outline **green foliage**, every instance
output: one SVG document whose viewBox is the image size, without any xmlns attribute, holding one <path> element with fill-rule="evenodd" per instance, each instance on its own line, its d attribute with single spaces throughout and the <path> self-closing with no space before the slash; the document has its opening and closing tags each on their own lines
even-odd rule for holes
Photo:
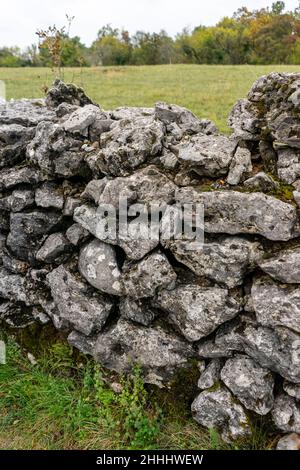
<svg viewBox="0 0 300 470">
<path fill-rule="evenodd" d="M 0 67 L 12 67 L 28 65 L 37 66 L 50 66 L 59 68 L 65 66 L 89 66 L 152 65 L 176 63 L 215 64 L 300 64 L 300 7 L 288 12 L 283 1 L 276 1 L 269 7 L 249 11 L 246 7 L 239 8 L 231 17 L 225 17 L 214 26 L 198 26 L 192 31 L 185 29 L 173 39 L 163 30 L 158 33 L 138 31 L 131 37 L 128 31 L 114 28 L 109 24 L 102 27 L 98 32 L 96 39 L 89 48 L 80 42 L 80 37 L 70 37 L 70 27 L 74 17 L 67 17 L 68 27 L 58 28 L 55 25 L 37 32 L 40 39 L 38 54 L 32 46 L 22 53 L 18 48 L 0 48 Z"/>
</svg>

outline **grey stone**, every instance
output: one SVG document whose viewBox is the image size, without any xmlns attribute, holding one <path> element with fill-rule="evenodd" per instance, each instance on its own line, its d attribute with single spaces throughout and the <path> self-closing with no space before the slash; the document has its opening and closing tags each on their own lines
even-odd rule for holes
<svg viewBox="0 0 300 470">
<path fill-rule="evenodd" d="M 63 103 L 67 103 L 73 105 L 80 106 L 84 106 L 89 104 L 93 104 L 90 98 L 86 96 L 83 90 L 73 84 L 67 84 L 60 80 L 56 79 L 51 87 L 48 91 L 46 101 L 47 106 L 52 107 L 56 107 Z"/>
<path fill-rule="evenodd" d="M 298 207 L 300 207 L 300 192 L 298 191 L 293 191 L 293 197 Z"/>
<path fill-rule="evenodd" d="M 87 136 L 87 131 L 89 127 L 94 123 L 96 119 L 98 114 L 101 114 L 99 107 L 89 104 L 77 109 L 70 115 L 69 115 L 67 120 L 63 124 L 64 129 L 68 132 L 75 133 L 80 133 Z"/>
<path fill-rule="evenodd" d="M 16 167 L 3 170 L 1 172 L 0 190 L 9 189 L 21 184 L 25 184 L 34 185 L 46 179 L 40 172 L 30 167 L 20 166 L 21 167 Z"/>
<path fill-rule="evenodd" d="M 231 288 L 242 284 L 245 276 L 248 273 L 253 269 L 257 260 L 261 258 L 263 253 L 260 246 L 259 242 L 254 242 L 238 236 L 222 236 L 211 240 L 206 240 L 202 247 L 190 249 L 190 242 L 178 240 L 174 241 L 164 240 L 161 241 L 163 245 L 169 248 L 177 260 L 193 271 L 196 275 L 206 277 Z M 164 223 L 164 217 L 161 222 Z"/>
<path fill-rule="evenodd" d="M 51 263 L 55 262 L 59 264 L 67 259 L 72 251 L 72 246 L 69 241 L 63 233 L 59 232 L 58 233 L 54 233 L 48 236 L 43 244 L 36 254 L 36 258 L 38 261 L 42 261 L 46 263 Z"/>
<path fill-rule="evenodd" d="M 283 436 L 281 439 L 280 438 L 277 444 L 276 450 L 300 450 L 300 435 L 295 433 L 294 433 Z"/>
<path fill-rule="evenodd" d="M 96 336 L 87 336 L 78 332 L 78 331 L 73 330 L 70 334 L 67 339 L 69 343 L 72 347 L 74 347 L 80 351 L 84 354 L 88 355 L 92 355 L 96 340 Z"/>
<path fill-rule="evenodd" d="M 150 297 L 154 296 L 158 290 L 166 288 L 167 289 L 175 288 L 176 274 L 165 255 L 159 252 L 152 253 L 142 260 L 125 268 L 123 274 L 124 287 L 126 295 L 135 299 Z"/>
<path fill-rule="evenodd" d="M 300 334 L 300 306 L 299 302 L 300 296 L 300 286 L 290 286 L 278 284 L 269 278 L 267 277 L 260 277 L 255 279 L 252 287 L 251 294 L 254 310 L 255 310 L 257 319 L 260 324 L 271 327 L 282 326 L 290 328 Z"/>
<path fill-rule="evenodd" d="M 287 432 L 291 432 L 300 433 L 300 403 L 296 401 L 291 397 L 284 394 L 279 394 L 275 399 L 274 407 L 272 411 L 272 416 L 275 426 L 282 431 Z"/>
<path fill-rule="evenodd" d="M 63 215 L 66 216 L 73 216 L 75 209 L 81 205 L 81 200 L 78 198 L 73 197 L 69 196 L 71 197 L 67 197 L 64 206 L 63 211 Z"/>
<path fill-rule="evenodd" d="M 37 126 L 38 123 L 42 121 L 50 121 L 55 120 L 56 116 L 54 111 L 47 108 L 44 100 L 38 99 L 34 99 L 30 100 L 26 99 L 20 100 L 12 100 L 3 104 L 0 104 L 0 124 L 5 124 L 9 125 L 14 124 L 18 124 L 25 127 L 32 127 Z"/>
<path fill-rule="evenodd" d="M 36 189 L 35 195 L 35 199 L 36 205 L 45 208 L 51 207 L 57 209 L 62 209 L 64 204 L 64 197 L 62 188 L 56 184 L 52 182 L 47 182 Z"/>
<path fill-rule="evenodd" d="M 168 313 L 168 319 L 185 337 L 189 341 L 197 341 L 213 332 L 219 325 L 233 318 L 239 313 L 241 306 L 239 302 L 230 296 L 228 290 L 216 287 L 207 288 L 196 285 L 181 285 L 170 291 L 164 290 L 159 293 L 156 301 L 161 309 Z"/>
<path fill-rule="evenodd" d="M 85 229 L 79 224 L 75 223 L 76 224 L 71 225 L 66 232 L 66 236 L 69 241 L 75 246 L 76 246 L 82 242 L 89 236 L 89 232 Z"/>
<path fill-rule="evenodd" d="M 261 269 L 268 274 L 274 279 L 283 283 L 294 284 L 300 283 L 300 247 L 293 247 L 295 248 L 286 249 L 279 252 L 267 258 L 258 261 L 258 264 Z"/>
<path fill-rule="evenodd" d="M 32 310 L 19 303 L 15 303 L 11 302 L 0 302 L 0 320 L 4 321 L 7 325 L 15 329 L 22 329 L 27 327 L 34 323 L 34 318 L 32 314 Z"/>
<path fill-rule="evenodd" d="M 10 222 L 10 231 L 7 238 L 7 245 L 15 256 L 21 260 L 29 261 L 30 262 L 34 260 L 36 251 L 38 250 L 43 240 L 43 237 L 49 233 L 57 231 L 60 227 L 62 223 L 62 218 L 60 214 L 51 211 L 47 212 L 36 210 L 32 212 L 20 213 L 11 213 Z"/>
<path fill-rule="evenodd" d="M 264 169 L 269 172 L 276 174 L 277 159 L 277 155 L 273 147 L 272 142 L 264 140 L 259 141 L 259 151 L 264 165 Z"/>
<path fill-rule="evenodd" d="M 59 313 L 59 316 L 68 329 L 72 328 L 86 336 L 101 330 L 104 326 L 111 311 L 113 306 L 112 302 L 106 298 L 93 291 L 90 291 L 86 284 L 78 280 L 62 265 L 57 268 L 47 275 L 47 279 L 53 299 Z"/>
<path fill-rule="evenodd" d="M 28 297 L 26 292 L 25 277 L 18 274 L 14 274 L 8 271 L 4 268 L 0 267 L 0 297 L 13 301 L 22 302 L 26 303 L 28 301 Z"/>
<path fill-rule="evenodd" d="M 252 171 L 252 167 L 251 154 L 249 150 L 245 148 L 238 147 L 234 155 L 230 165 L 229 172 L 227 178 L 227 182 L 231 185 L 238 185 L 250 175 Z"/>
<path fill-rule="evenodd" d="M 116 122 L 112 127 L 111 131 L 101 135 L 100 142 L 101 149 L 98 154 L 98 166 L 103 173 L 118 176 L 126 176 L 153 157 L 157 155 L 162 149 L 162 142 L 164 135 L 164 125 L 151 117 L 139 117 L 132 120 L 124 119 Z"/>
<path fill-rule="evenodd" d="M 193 137 L 185 143 L 180 144 L 178 147 L 178 157 L 180 164 L 189 169 L 194 171 L 200 175 L 216 177 L 223 176 L 227 174 L 233 157 L 236 144 L 233 141 L 226 137 L 221 135 L 208 136 L 199 134 L 199 135 Z"/>
<path fill-rule="evenodd" d="M 259 172 L 254 176 L 244 181 L 244 186 L 248 189 L 254 190 L 257 191 L 266 192 L 273 191 L 279 188 L 279 183 L 278 183 L 270 176 L 263 172 Z"/>
<path fill-rule="evenodd" d="M 135 300 L 128 297 L 123 297 L 125 298 L 121 298 L 119 308 L 121 317 L 127 319 L 145 326 L 149 326 L 153 321 L 155 319 L 156 315 L 155 309 L 153 309 L 150 304 L 142 299 Z"/>
<path fill-rule="evenodd" d="M 274 388 L 274 376 L 267 368 L 263 368 L 252 359 L 246 356 L 238 356 L 227 360 L 221 372 L 221 379 L 230 390 L 247 409 L 255 411 L 258 415 L 265 415 L 272 409 L 274 402 L 273 390 Z"/>
<path fill-rule="evenodd" d="M 177 192 L 176 199 L 178 203 L 189 203 L 193 202 L 202 203 L 204 207 L 204 221 L 205 231 L 211 233 L 221 233 L 236 234 L 240 233 L 257 234 L 261 235 L 273 241 L 279 240 L 286 241 L 299 235 L 299 229 L 296 210 L 295 207 L 276 198 L 259 193 L 243 193 L 235 191 L 219 191 L 198 193 L 190 188 L 180 188 Z"/>
<path fill-rule="evenodd" d="M 223 439 L 227 442 L 241 438 L 248 437 L 251 433 L 250 426 L 246 415 L 241 405 L 237 403 L 229 391 L 222 387 L 220 387 L 214 391 L 206 390 L 200 393 L 192 404 L 192 412 L 195 420 L 201 425 L 210 429 L 215 429 L 219 431 Z"/>
<path fill-rule="evenodd" d="M 114 327 L 112 327 L 99 336 L 95 345 L 93 354 L 95 359 L 100 362 L 103 366 L 120 373 L 130 373 L 135 365 L 139 364 L 142 369 L 145 382 L 155 384 L 160 386 L 169 381 L 178 369 L 186 367 L 188 358 L 194 355 L 191 347 L 174 335 L 166 332 L 160 327 L 152 327 L 146 328 L 142 326 L 138 326 L 121 318 Z"/>
<path fill-rule="evenodd" d="M 278 151 L 278 163 L 277 161 L 278 177 L 286 183 L 291 184 L 298 178 L 300 177 L 300 150 L 287 148 L 279 148 Z"/>
<path fill-rule="evenodd" d="M 112 246 L 97 240 L 93 240 L 81 249 L 79 258 L 78 267 L 81 274 L 93 287 L 105 293 L 119 296 L 124 293 L 122 282 L 121 272 L 118 266 L 115 250 Z"/>
<path fill-rule="evenodd" d="M 202 390 L 207 389 L 212 387 L 220 381 L 220 372 L 222 368 L 222 360 L 218 358 L 211 360 L 203 372 L 202 372 L 198 381 L 198 388 Z"/>
<path fill-rule="evenodd" d="M 0 209 L 14 212 L 18 212 L 22 211 L 27 208 L 31 207 L 34 203 L 34 193 L 32 190 L 20 189 L 16 189 L 8 196 L 4 197 L 0 199 Z"/>
<path fill-rule="evenodd" d="M 283 388 L 286 393 L 290 396 L 296 399 L 296 400 L 300 400 L 300 383 L 296 384 L 297 383 L 292 383 L 285 380 L 283 384 Z"/>
</svg>

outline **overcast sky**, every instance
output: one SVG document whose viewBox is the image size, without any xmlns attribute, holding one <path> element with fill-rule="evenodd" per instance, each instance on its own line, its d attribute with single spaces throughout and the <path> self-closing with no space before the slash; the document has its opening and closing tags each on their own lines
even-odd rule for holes
<svg viewBox="0 0 300 470">
<path fill-rule="evenodd" d="M 185 27 L 193 27 L 200 24 L 209 25 L 215 24 L 218 20 L 224 16 L 230 15 L 240 7 L 245 6 L 251 9 L 264 7 L 272 4 L 272 0 L 47 0 L 0 0 L 0 47 L 18 45 L 22 48 L 36 42 L 35 31 L 39 28 L 44 28 L 55 23 L 59 27 L 65 25 L 65 13 L 75 17 L 71 31 L 71 35 L 79 35 L 85 44 L 89 45 L 95 39 L 97 32 L 101 26 L 110 23 L 115 27 L 126 28 L 132 33 L 137 30 L 158 31 L 165 29 L 169 34 L 174 35 Z M 287 9 L 294 9 L 298 4 L 298 0 L 286 0 Z"/>
</svg>

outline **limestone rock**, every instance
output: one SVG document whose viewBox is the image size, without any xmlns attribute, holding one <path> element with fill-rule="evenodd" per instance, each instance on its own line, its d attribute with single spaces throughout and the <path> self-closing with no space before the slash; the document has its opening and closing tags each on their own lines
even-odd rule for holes
<svg viewBox="0 0 300 470">
<path fill-rule="evenodd" d="M 210 429 L 216 429 L 220 432 L 223 439 L 228 442 L 251 435 L 250 428 L 247 417 L 241 405 L 236 402 L 230 392 L 226 389 L 220 386 L 217 390 L 213 391 L 208 390 L 201 392 L 192 404 L 192 412 L 195 420 L 200 424 Z"/>
<path fill-rule="evenodd" d="M 257 191 L 266 192 L 273 191 L 279 188 L 279 184 L 270 176 L 263 172 L 259 172 L 254 176 L 244 181 L 244 187 L 248 189 Z"/>
<path fill-rule="evenodd" d="M 258 261 L 258 265 L 264 272 L 268 274 L 274 279 L 283 283 L 294 284 L 300 283 L 300 247 L 294 247 L 294 248 L 283 250 L 274 255 L 264 259 L 264 258 Z"/>
<path fill-rule="evenodd" d="M 198 381 L 198 388 L 202 390 L 207 389 L 212 387 L 220 381 L 220 374 L 222 367 L 222 360 L 218 358 L 211 360 L 208 365 L 203 372 L 202 372 Z"/>
<path fill-rule="evenodd" d="M 73 84 L 67 84 L 58 79 L 56 79 L 51 87 L 48 91 L 46 101 L 47 107 L 56 107 L 63 103 L 67 103 L 73 105 L 79 106 L 83 106 L 88 105 L 93 103 L 85 94 L 83 90 Z"/>
<path fill-rule="evenodd" d="M 37 211 L 22 213 L 11 213 L 10 222 L 10 232 L 7 238 L 7 245 L 17 258 L 30 262 L 34 260 L 36 251 L 37 251 L 45 235 L 58 230 L 62 224 L 62 216 L 58 213 L 49 211 L 47 212 L 35 210 Z"/>
<path fill-rule="evenodd" d="M 91 285 L 102 292 L 119 296 L 123 294 L 122 276 L 119 268 L 117 262 L 115 250 L 112 246 L 97 240 L 93 240 L 81 249 L 79 258 L 78 267 L 81 274 Z"/>
<path fill-rule="evenodd" d="M 272 411 L 272 416 L 274 423 L 279 430 L 286 432 L 291 432 L 300 433 L 300 403 L 296 401 L 291 397 L 285 394 L 281 394 L 276 397 L 273 410 Z"/>
<path fill-rule="evenodd" d="M 151 327 L 147 328 L 135 325 L 125 320 L 120 319 L 117 324 L 99 336 L 96 342 L 93 353 L 96 360 L 100 362 L 103 366 L 120 373 L 129 373 L 136 363 L 142 367 L 145 382 L 155 384 L 160 386 L 171 379 L 175 372 L 180 368 L 187 366 L 187 359 L 194 355 L 191 347 L 174 335 L 166 332 L 160 327 Z"/>
<path fill-rule="evenodd" d="M 78 132 L 84 135 L 86 134 L 89 127 L 96 121 L 97 115 L 101 113 L 100 109 L 95 105 L 89 104 L 77 109 L 70 115 L 69 115 L 67 120 L 63 124 L 64 129 L 68 132 L 74 133 Z"/>
<path fill-rule="evenodd" d="M 273 393 L 274 385 L 274 376 L 267 368 L 263 368 L 252 359 L 246 356 L 238 356 L 227 360 L 221 372 L 221 379 L 229 389 L 247 409 L 253 410 L 260 415 L 265 415 L 272 409 L 274 401 Z"/>
<path fill-rule="evenodd" d="M 190 242 L 178 240 L 174 241 L 163 240 L 162 243 L 169 248 L 177 260 L 193 271 L 196 275 L 206 277 L 231 288 L 242 284 L 246 274 L 252 270 L 257 260 L 261 258 L 263 252 L 260 248 L 260 244 L 238 236 L 221 236 L 211 240 L 207 239 L 202 247 L 194 250 L 189 248 Z"/>
<path fill-rule="evenodd" d="M 98 164 L 100 169 L 103 173 L 118 176 L 126 176 L 158 154 L 162 149 L 162 142 L 164 135 L 164 125 L 160 122 L 155 120 L 151 117 L 139 117 L 131 120 L 125 119 L 116 122 L 112 127 L 111 131 L 101 135 L 100 141 L 101 149 L 98 154 Z"/>
<path fill-rule="evenodd" d="M 67 260 L 70 255 L 72 251 L 72 246 L 69 241 L 63 233 L 60 232 L 49 235 L 41 247 L 36 254 L 36 258 L 38 261 L 42 261 L 46 263 L 52 263 L 54 262 L 58 264 L 62 262 Z"/>
<path fill-rule="evenodd" d="M 4 268 L 0 267 L 0 298 L 8 299 L 8 300 L 27 303 L 28 298 L 25 283 L 25 277 L 17 274 L 13 274 L 8 271 Z"/>
<path fill-rule="evenodd" d="M 147 302 L 142 299 L 138 299 L 134 300 L 128 297 L 125 297 L 121 299 L 119 307 L 121 317 L 134 322 L 145 326 L 149 326 L 153 321 L 155 319 L 156 315 L 155 309 Z"/>
<path fill-rule="evenodd" d="M 294 398 L 299 401 L 300 401 L 300 383 L 292 383 L 285 380 L 283 384 L 283 388 L 286 393 L 290 396 Z"/>
<path fill-rule="evenodd" d="M 228 290 L 216 287 L 208 288 L 195 285 L 183 285 L 169 291 L 165 289 L 158 294 L 157 301 L 159 307 L 168 313 L 168 319 L 185 337 L 189 341 L 197 341 L 213 332 L 219 325 L 231 319 L 237 315 L 241 308 L 240 303 L 230 296 Z"/>
<path fill-rule="evenodd" d="M 227 175 L 233 156 L 236 144 L 233 141 L 226 137 L 221 135 L 208 136 L 199 134 L 188 141 L 179 145 L 178 148 L 178 157 L 180 164 L 191 169 L 200 175 L 217 177 Z"/>
<path fill-rule="evenodd" d="M 112 309 L 113 305 L 111 301 L 97 293 L 90 290 L 83 282 L 78 280 L 62 265 L 57 268 L 47 275 L 47 279 L 53 299 L 57 308 L 59 316 L 62 321 L 62 325 L 68 329 L 72 328 L 81 333 L 88 335 L 95 333 L 103 328 Z"/>
<path fill-rule="evenodd" d="M 1 171 L 1 175 L 0 188 L 1 191 L 5 189 L 7 190 L 21 184 L 25 184 L 34 185 L 46 179 L 40 172 L 30 167 L 21 166 L 13 168 L 6 169 Z"/>
<path fill-rule="evenodd" d="M 251 174 L 252 170 L 251 154 L 249 150 L 245 148 L 238 147 L 234 155 L 230 165 L 227 181 L 231 185 L 238 185 L 244 180 Z"/>
<path fill-rule="evenodd" d="M 57 209 L 62 209 L 64 204 L 64 196 L 62 191 L 60 187 L 56 184 L 52 182 L 47 182 L 38 187 L 35 194 L 35 199 L 36 205 L 40 207 L 47 208 L 51 207 Z"/>
<path fill-rule="evenodd" d="M 261 277 L 255 279 L 252 287 L 251 294 L 254 310 L 255 310 L 257 319 L 260 324 L 271 327 L 282 326 L 290 328 L 300 334 L 300 306 L 299 302 L 300 294 L 300 287 L 283 285 L 278 284 L 267 277 Z"/>
<path fill-rule="evenodd" d="M 76 224 L 71 225 L 66 232 L 66 236 L 69 241 L 74 245 L 76 246 L 80 243 L 84 241 L 89 235 L 89 232 L 83 228 L 80 224 Z"/>
<path fill-rule="evenodd" d="M 221 233 L 236 234 L 240 233 L 257 234 L 261 235 L 273 241 L 279 240 L 286 241 L 299 235 L 299 230 L 297 218 L 296 209 L 291 205 L 273 197 L 258 193 L 243 193 L 235 191 L 218 191 L 202 193 L 198 193 L 188 188 L 182 188 L 177 191 L 176 199 L 178 203 L 188 203 L 195 202 L 204 204 L 204 219 L 205 231 L 211 233 Z"/>
<path fill-rule="evenodd" d="M 295 433 L 293 433 L 282 437 L 278 442 L 277 445 L 276 450 L 300 450 L 300 435 Z"/>
<path fill-rule="evenodd" d="M 152 253 L 142 260 L 125 268 L 123 274 L 124 287 L 126 295 L 134 299 L 137 299 L 149 297 L 153 297 L 159 289 L 170 289 L 175 288 L 176 274 L 165 255 L 159 252 Z"/>
</svg>

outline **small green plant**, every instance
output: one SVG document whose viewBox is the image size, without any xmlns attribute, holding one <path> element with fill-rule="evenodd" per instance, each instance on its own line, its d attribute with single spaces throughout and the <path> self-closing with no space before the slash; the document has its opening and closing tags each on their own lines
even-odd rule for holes
<svg viewBox="0 0 300 470">
<path fill-rule="evenodd" d="M 117 438 L 123 440 L 125 448 L 132 449 L 149 449 L 154 447 L 161 428 L 162 413 L 156 403 L 151 403 L 149 399 L 149 395 L 145 388 L 141 373 L 140 367 L 134 367 L 132 377 L 127 378 L 123 377 L 121 381 L 122 390 L 120 394 L 115 393 L 105 386 L 100 368 L 98 366 L 97 370 L 95 383 L 97 392 L 96 393 L 97 398 L 102 405 L 101 413 L 105 420 L 107 425 Z"/>
</svg>

